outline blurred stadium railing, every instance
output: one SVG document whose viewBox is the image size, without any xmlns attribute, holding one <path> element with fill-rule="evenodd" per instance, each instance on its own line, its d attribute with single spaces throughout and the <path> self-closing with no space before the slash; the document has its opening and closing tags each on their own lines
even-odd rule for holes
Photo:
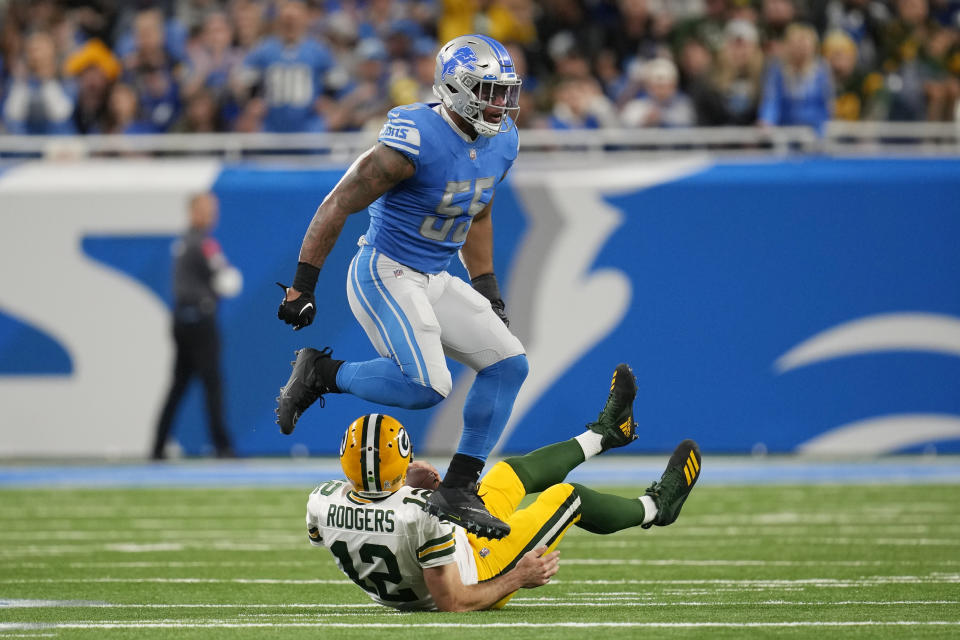
<svg viewBox="0 0 960 640">
<path fill-rule="evenodd" d="M 960 123 L 854 122 L 834 121 L 829 123 L 822 138 L 808 127 L 782 127 L 774 128 L 738 127 L 654 129 L 530 130 L 523 130 L 520 140 L 521 153 L 538 156 L 571 151 L 604 154 L 614 152 L 647 153 L 709 152 L 722 155 L 755 154 L 789 155 L 818 154 L 838 155 L 855 154 L 960 154 Z M 309 165 L 346 164 L 376 141 L 375 130 L 355 133 L 236 134 L 193 134 L 58 136 L 0 136 L 0 160 L 13 161 L 28 159 L 71 159 L 141 155 L 153 157 L 212 157 L 230 162 L 247 161 L 292 160 Z"/>
</svg>

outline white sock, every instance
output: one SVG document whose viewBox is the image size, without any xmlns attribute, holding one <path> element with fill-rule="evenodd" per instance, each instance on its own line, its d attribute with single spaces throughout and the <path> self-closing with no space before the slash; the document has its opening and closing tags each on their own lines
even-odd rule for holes
<svg viewBox="0 0 960 640">
<path fill-rule="evenodd" d="M 644 506 L 645 514 L 642 524 L 647 524 L 651 522 L 656 518 L 658 511 L 657 507 L 652 498 L 646 494 L 638 498 L 643 505 Z"/>
<path fill-rule="evenodd" d="M 574 438 L 578 442 L 582 449 L 584 454 L 585 460 L 590 458 L 602 452 L 602 444 L 601 446 L 602 435 L 588 429 Z"/>
</svg>

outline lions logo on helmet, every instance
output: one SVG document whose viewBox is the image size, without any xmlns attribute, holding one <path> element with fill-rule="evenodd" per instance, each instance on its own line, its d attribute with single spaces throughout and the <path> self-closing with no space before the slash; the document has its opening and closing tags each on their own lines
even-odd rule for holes
<svg viewBox="0 0 960 640">
<path fill-rule="evenodd" d="M 519 94 L 522 81 L 516 74 L 512 57 L 502 44 L 488 36 L 474 34 L 456 37 L 442 47 L 437 55 L 433 91 L 447 109 L 461 116 L 482 136 L 491 137 L 511 129 L 519 109 Z"/>
<path fill-rule="evenodd" d="M 396 491 L 404 484 L 408 466 L 412 459 L 412 447 L 405 428 L 393 417 L 381 414 L 370 414 L 357 419 L 347 429 L 340 444 L 340 462 L 344 472 L 358 494 L 370 498 L 386 497 Z"/>
</svg>

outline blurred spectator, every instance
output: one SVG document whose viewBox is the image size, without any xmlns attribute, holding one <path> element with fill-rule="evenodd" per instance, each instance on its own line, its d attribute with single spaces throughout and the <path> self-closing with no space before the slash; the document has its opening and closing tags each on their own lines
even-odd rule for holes
<svg viewBox="0 0 960 640">
<path fill-rule="evenodd" d="M 105 43 L 111 43 L 118 16 L 118 2 L 114 0 L 69 0 L 63 3 L 68 11 L 68 18 L 78 33 L 79 39 L 78 44 L 95 39 Z"/>
<path fill-rule="evenodd" d="M 616 111 L 612 102 L 603 93 L 598 82 L 593 78 L 585 77 L 563 79 L 554 89 L 554 106 L 547 123 L 551 129 L 591 129 L 616 127 L 618 123 Z"/>
<path fill-rule="evenodd" d="M 678 90 L 678 72 L 673 62 L 663 58 L 659 58 L 643 65 L 640 71 L 646 91 L 646 96 L 629 101 L 621 110 L 621 122 L 628 127 L 678 127 L 693 126 L 695 122 L 695 114 L 691 99 Z"/>
<path fill-rule="evenodd" d="M 731 16 L 733 0 L 704 0 L 704 11 L 702 15 L 698 15 L 682 21 L 674 27 L 672 35 L 672 42 L 675 51 L 680 51 L 686 40 L 692 38 L 704 44 L 712 51 L 717 51 L 723 45 L 725 25 Z"/>
<path fill-rule="evenodd" d="M 327 126 L 332 131 L 354 131 L 362 129 L 367 121 L 382 120 L 391 106 L 388 91 L 388 77 L 386 71 L 387 53 L 382 43 L 376 39 L 366 39 L 357 44 L 356 61 L 351 83 L 336 97 L 335 106 L 330 108 Z"/>
<path fill-rule="evenodd" d="M 929 11 L 934 20 L 943 27 L 956 28 L 960 28 L 960 0 L 930 0 Z"/>
<path fill-rule="evenodd" d="M 822 133 L 832 111 L 833 91 L 829 69 L 817 53 L 818 39 L 816 32 L 812 27 L 799 23 L 795 23 L 786 28 L 782 58 L 772 62 L 766 74 L 759 114 L 759 124 L 770 126 L 807 125 Z"/>
<path fill-rule="evenodd" d="M 594 24 L 589 20 L 584 5 L 577 0 L 544 0 L 539 14 L 536 18 L 535 25 L 538 36 L 538 43 L 534 43 L 529 50 L 529 61 L 534 75 L 548 77 L 555 72 L 554 62 L 570 51 L 595 51 L 600 49 L 603 43 L 602 24 Z"/>
<path fill-rule="evenodd" d="M 649 0 L 618 0 L 617 4 L 620 13 L 619 20 L 609 26 L 604 38 L 604 44 L 614 52 L 618 66 L 622 67 L 633 59 L 649 60 L 665 54 L 667 36 L 671 26 L 667 18 L 669 14 L 665 12 L 654 13 L 650 9 Z"/>
<path fill-rule="evenodd" d="M 134 87 L 137 93 L 140 112 L 151 124 L 153 132 L 165 132 L 179 114 L 180 102 L 178 79 L 183 70 L 180 57 L 168 47 L 164 25 L 163 15 L 159 9 L 147 9 L 136 14 L 133 26 L 134 46 L 124 59 L 124 81 Z"/>
<path fill-rule="evenodd" d="M 797 9 L 793 0 L 762 0 L 760 21 L 762 34 L 762 44 L 766 55 L 782 56 L 781 46 L 786 36 L 786 29 L 797 20 Z"/>
<path fill-rule="evenodd" d="M 25 60 L 16 60 L 12 66 L 12 79 L 9 84 L 3 111 L 3 118 L 7 131 L 16 134 L 69 134 L 75 131 L 71 118 L 74 108 L 74 96 L 72 88 L 62 81 L 58 69 L 54 41 L 49 33 L 40 31 L 33 34 L 25 41 Z"/>
<path fill-rule="evenodd" d="M 481 33 L 504 43 L 511 42 L 528 45 L 534 44 L 537 38 L 537 30 L 534 22 L 535 8 L 532 0 L 442 0 L 442 9 L 437 26 L 437 39 L 441 42 L 446 42 L 457 36 L 468 33 Z"/>
<path fill-rule="evenodd" d="M 421 28 L 415 21 L 407 19 L 399 19 L 390 24 L 386 32 L 382 38 L 366 38 L 365 42 L 377 42 L 383 48 L 385 56 L 394 62 L 401 61 L 407 62 L 413 59 L 415 42 L 424 35 Z"/>
<path fill-rule="evenodd" d="M 235 39 L 236 45 L 241 51 L 248 52 L 254 49 L 266 32 L 266 28 L 263 5 L 255 0 L 237 0 L 231 3 L 231 16 L 235 29 Z"/>
<path fill-rule="evenodd" d="M 716 124 L 749 125 L 755 123 L 763 81 L 764 57 L 759 47 L 757 28 L 751 23 L 743 20 L 733 20 L 726 26 L 724 44 L 719 53 L 714 85 L 720 99 L 722 116 Z"/>
<path fill-rule="evenodd" d="M 862 68 L 872 68 L 877 62 L 882 25 L 890 20 L 891 16 L 889 8 L 883 0 L 827 0 L 812 18 L 820 33 L 831 33 L 835 31 L 843 31 L 851 38 L 858 50 L 858 65 Z"/>
<path fill-rule="evenodd" d="M 582 49 L 578 46 L 572 34 L 563 32 L 553 38 L 548 49 L 548 54 L 553 66 L 553 75 L 560 80 L 568 78 L 581 78 L 590 76 L 591 72 L 590 63 Z"/>
<path fill-rule="evenodd" d="M 345 89 L 350 82 L 355 53 L 358 40 L 358 28 L 355 20 L 346 11 L 338 11 L 329 15 L 324 24 L 324 35 L 334 60 L 334 66 L 327 73 L 325 79 L 325 89 L 329 92 L 334 94 Z M 396 104 L 406 104 L 404 101 Z"/>
<path fill-rule="evenodd" d="M 853 39 L 844 31 L 834 31 L 824 39 L 823 54 L 831 70 L 835 96 L 834 119 L 848 121 L 885 119 L 887 110 L 887 94 L 885 90 L 883 76 L 877 72 L 866 73 L 857 66 L 857 48 Z"/>
<path fill-rule="evenodd" d="M 210 94 L 219 113 L 217 120 L 232 122 L 240 111 L 229 83 L 243 62 L 243 53 L 232 46 L 233 34 L 227 14 L 217 11 L 208 14 L 203 20 L 199 37 L 188 49 L 188 67 L 183 92 L 184 97 L 187 101 L 198 91 L 205 88 Z"/>
<path fill-rule="evenodd" d="M 504 42 L 516 61 L 526 61 L 520 126 L 547 126 L 547 121 L 577 121 L 575 116 L 556 117 L 555 107 L 569 108 L 569 87 L 585 87 L 590 99 L 596 84 L 618 110 L 631 101 L 650 101 L 644 78 L 635 71 L 657 58 L 672 60 L 680 69 L 679 96 L 690 96 L 698 125 L 749 124 L 757 108 L 758 78 L 766 67 L 771 96 L 812 105 L 818 100 L 797 98 L 802 87 L 815 92 L 814 75 L 796 70 L 785 47 L 787 26 L 809 17 L 820 34 L 831 34 L 823 49 L 835 87 L 837 118 L 912 120 L 952 120 L 960 99 L 960 0 L 124 0 L 0 0 L 0 115 L 10 131 L 25 131 L 24 110 L 32 114 L 31 130 L 90 133 L 105 130 L 111 84 L 120 80 L 136 90 L 137 115 L 120 129 L 166 131 L 176 122 L 177 130 L 291 131 L 352 130 L 379 123 L 381 106 L 431 100 L 432 70 L 438 41 L 469 32 L 488 34 Z M 56 91 L 39 91 L 40 80 L 27 81 L 27 40 L 39 32 L 52 39 Z M 51 120 L 45 110 L 73 102 L 69 123 Z M 212 122 L 204 113 L 212 94 L 218 112 Z M 120 79 L 109 70 L 111 58 L 123 62 Z M 187 106 L 200 89 L 209 92 Z M 192 118 L 180 109 L 197 109 Z"/>
<path fill-rule="evenodd" d="M 726 123 L 727 118 L 722 99 L 715 87 L 713 75 L 714 68 L 713 57 L 709 49 L 697 39 L 690 37 L 684 41 L 679 55 L 680 89 L 689 96 L 693 104 L 697 126 L 717 126 Z"/>
<path fill-rule="evenodd" d="M 116 83 L 111 90 L 108 102 L 104 133 L 115 134 L 147 134 L 156 132 L 150 122 L 140 118 L 140 107 L 137 92 L 132 86 L 122 83 Z"/>
<path fill-rule="evenodd" d="M 366 5 L 363 10 L 359 11 L 358 30 L 358 36 L 361 40 L 369 38 L 385 38 L 392 24 L 396 21 L 405 17 L 403 3 L 392 0 L 366 0 Z"/>
<path fill-rule="evenodd" d="M 225 3 L 220 0 L 174 0 L 174 16 L 178 24 L 183 25 L 188 34 L 196 31 L 202 29 L 207 17 L 211 14 L 221 12 Z"/>
<path fill-rule="evenodd" d="M 279 5 L 277 21 L 278 36 L 266 38 L 244 61 L 244 80 L 248 86 L 256 83 L 260 86 L 266 110 L 263 126 L 265 130 L 273 132 L 321 131 L 325 128 L 323 109 L 324 76 L 333 66 L 333 59 L 328 49 L 318 42 L 305 37 L 307 25 L 307 9 L 303 2 L 296 0 L 285 0 Z"/>
<path fill-rule="evenodd" d="M 434 78 L 435 62 L 438 46 L 430 39 L 422 37 L 414 47 L 414 57 L 410 74 L 401 74 L 392 78 L 389 90 L 390 102 L 395 105 L 411 104 L 417 102 L 429 103 L 438 101 L 432 90 Z M 517 67 L 517 72 L 523 79 L 523 73 L 519 68 L 519 57 L 517 53 L 512 51 L 512 56 Z M 525 77 L 524 88 L 528 90 Z"/>
<path fill-rule="evenodd" d="M 210 90 L 203 87 L 194 91 L 186 100 L 185 107 L 181 116 L 173 125 L 170 130 L 173 133 L 211 133 L 226 130 L 222 123 L 218 101 L 216 95 Z"/>
<path fill-rule="evenodd" d="M 958 38 L 955 30 L 945 29 L 929 16 L 927 0 L 896 0 L 897 18 L 886 24 L 883 31 L 883 67 L 889 74 L 887 83 L 891 93 L 890 118 L 897 120 L 948 120 L 952 118 L 954 104 L 959 94 L 957 80 L 949 75 L 948 64 Z"/>
<path fill-rule="evenodd" d="M 167 18 L 172 14 L 172 0 L 130 0 L 119 3 L 120 9 L 117 28 L 120 34 L 114 47 L 116 54 L 126 63 L 128 57 L 138 49 L 144 49 L 146 45 L 143 41 L 146 36 L 152 40 L 151 44 L 159 43 L 167 57 L 178 63 L 186 57 L 187 29 L 174 17 Z M 146 20 L 149 24 L 150 34 L 140 33 L 144 28 L 144 14 L 150 14 L 150 18 Z M 152 33 L 155 28 L 159 32 L 158 36 Z"/>
<path fill-rule="evenodd" d="M 72 118 L 75 129 L 80 133 L 87 134 L 102 133 L 104 128 L 109 94 L 112 84 L 119 77 L 121 69 L 120 63 L 100 39 L 91 39 L 67 58 L 64 65 L 65 74 L 76 78 L 77 90 L 76 103 Z"/>
</svg>

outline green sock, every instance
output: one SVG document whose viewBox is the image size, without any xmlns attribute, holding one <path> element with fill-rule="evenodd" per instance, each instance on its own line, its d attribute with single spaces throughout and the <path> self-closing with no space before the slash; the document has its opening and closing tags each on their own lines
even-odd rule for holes
<svg viewBox="0 0 960 640">
<path fill-rule="evenodd" d="M 642 524 L 645 516 L 645 509 L 642 503 L 638 500 L 598 492 L 576 483 L 572 483 L 581 499 L 581 519 L 576 525 L 592 533 L 605 534 L 612 533 Z"/>
<path fill-rule="evenodd" d="M 503 461 L 511 466 L 523 484 L 526 493 L 536 493 L 542 491 L 555 484 L 563 482 L 567 474 L 574 468 L 584 461 L 583 449 L 576 440 L 572 439 L 543 447 L 522 456 L 508 458 Z"/>
</svg>

